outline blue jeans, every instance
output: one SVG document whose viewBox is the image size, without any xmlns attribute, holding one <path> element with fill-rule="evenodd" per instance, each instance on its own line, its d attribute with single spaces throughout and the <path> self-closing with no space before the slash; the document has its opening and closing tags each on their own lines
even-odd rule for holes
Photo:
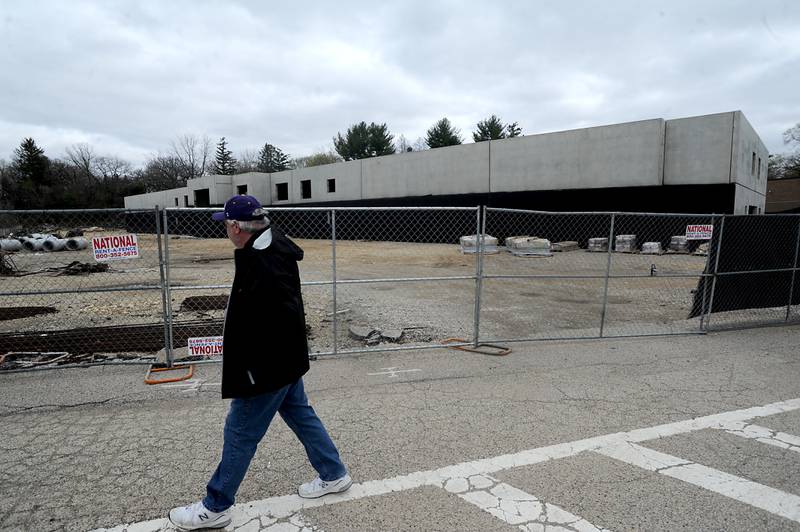
<svg viewBox="0 0 800 532">
<path fill-rule="evenodd" d="M 207 495 L 202 502 L 209 511 L 221 512 L 234 504 L 235 496 L 259 444 L 266 432 L 276 412 L 280 414 L 284 421 L 293 431 L 304 446 L 309 460 L 322 480 L 331 481 L 346 475 L 346 469 L 340 460 L 338 452 L 320 420 L 308 402 L 301 379 L 276 391 L 249 398 L 233 399 L 225 422 L 222 458 L 215 472 L 207 485 Z"/>
</svg>

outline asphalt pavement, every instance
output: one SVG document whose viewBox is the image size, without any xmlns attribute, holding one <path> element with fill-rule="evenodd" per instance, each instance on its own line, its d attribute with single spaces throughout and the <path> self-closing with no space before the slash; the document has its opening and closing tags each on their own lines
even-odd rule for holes
<svg viewBox="0 0 800 532">
<path fill-rule="evenodd" d="M 346 493 L 308 502 L 295 495 L 297 486 L 315 476 L 299 443 L 279 418 L 271 426 L 240 489 L 230 530 L 252 531 L 439 530 L 800 530 L 800 325 L 686 336 L 514 344 L 510 356 L 496 357 L 446 349 L 347 356 L 314 361 L 306 382 L 307 393 L 340 450 L 356 484 Z M 150 386 L 143 383 L 146 367 L 111 366 L 0 375 L 0 530 L 171 530 L 164 518 L 170 508 L 199 500 L 219 458 L 227 402 L 219 398 L 220 365 L 198 366 L 191 381 Z"/>
</svg>

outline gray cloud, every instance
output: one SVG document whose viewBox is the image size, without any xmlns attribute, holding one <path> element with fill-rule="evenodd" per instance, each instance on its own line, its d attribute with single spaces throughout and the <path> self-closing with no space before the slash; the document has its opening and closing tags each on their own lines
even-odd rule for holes
<svg viewBox="0 0 800 532">
<path fill-rule="evenodd" d="M 89 142 L 100 154 L 116 154 L 138 163 L 184 132 L 227 137 L 234 151 L 254 148 L 268 141 L 298 156 L 329 146 L 334 135 L 358 120 L 387 122 L 392 132 L 415 140 L 437 119 L 447 115 L 467 139 L 476 122 L 494 112 L 508 121 L 518 121 L 526 134 L 658 117 L 670 118 L 742 109 L 773 153 L 784 150 L 780 132 L 800 120 L 800 4 L 794 1 L 624 2 L 475 2 L 331 3 L 294 2 L 290 7 L 261 2 L 183 1 L 162 2 L 4 2 L 0 12 L 0 67 L 5 74 L 0 89 L 0 157 L 8 157 L 23 136 L 33 136 L 51 156 L 58 156 L 73 142 Z"/>
</svg>

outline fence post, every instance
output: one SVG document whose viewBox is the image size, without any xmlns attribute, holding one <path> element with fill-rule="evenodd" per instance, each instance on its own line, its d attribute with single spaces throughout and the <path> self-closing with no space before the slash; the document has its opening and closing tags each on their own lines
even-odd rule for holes
<svg viewBox="0 0 800 532">
<path fill-rule="evenodd" d="M 797 231 L 798 233 L 796 242 L 794 259 L 788 300 L 786 312 L 785 321 L 788 322 L 790 317 L 792 302 L 793 298 L 796 275 L 798 266 L 798 250 L 800 250 L 800 216 L 798 216 L 798 226 Z"/>
<path fill-rule="evenodd" d="M 167 299 L 165 273 L 165 264 L 163 250 L 162 238 L 161 209 L 156 205 L 155 210 L 156 236 L 158 252 L 159 268 L 160 284 L 162 303 L 162 312 L 164 328 L 164 344 L 167 355 L 168 360 L 171 352 L 170 337 L 167 316 Z"/>
<path fill-rule="evenodd" d="M 601 312 L 601 320 L 600 324 L 599 337 L 603 337 L 605 318 L 607 309 L 609 278 L 610 278 L 612 257 L 612 250 L 614 233 L 615 219 L 616 213 L 611 214 L 610 226 L 607 250 L 607 268 L 605 277 L 603 301 Z"/>
<path fill-rule="evenodd" d="M 171 296 L 170 277 L 169 231 L 168 224 L 168 213 L 167 209 L 163 209 L 163 224 L 164 246 L 164 284 L 165 312 L 166 344 L 165 348 L 166 354 L 166 362 L 168 367 L 172 367 L 174 362 L 173 341 L 172 304 Z"/>
<path fill-rule="evenodd" d="M 336 217 L 335 219 L 336 210 L 330 209 L 329 214 L 331 229 L 332 253 L 332 283 L 333 311 L 333 317 L 332 321 L 333 327 L 333 354 L 336 355 L 338 348 L 338 327 L 337 304 L 337 282 L 336 247 Z"/>
<path fill-rule="evenodd" d="M 724 231 L 724 223 L 727 216 L 722 215 L 720 226 L 720 229 L 718 243 L 716 251 L 714 268 L 712 274 L 712 287 L 705 321 L 706 328 L 710 322 L 710 316 L 713 310 L 713 304 L 717 279 L 718 267 Z"/>
<path fill-rule="evenodd" d="M 479 341 L 480 314 L 481 302 L 483 261 L 484 239 L 486 224 L 486 207 L 477 206 L 476 211 L 476 287 L 475 298 L 474 321 L 474 330 L 473 343 L 475 347 L 478 347 Z"/>
<path fill-rule="evenodd" d="M 702 277 L 703 281 L 703 290 L 701 302 L 700 329 L 701 331 L 704 330 L 706 315 L 707 287 L 708 283 L 707 280 L 706 273 L 710 268 L 707 260 Z M 712 216 L 711 221 L 712 229 L 713 227 L 716 216 Z M 708 260 L 711 256 L 710 248 L 708 253 Z"/>
</svg>

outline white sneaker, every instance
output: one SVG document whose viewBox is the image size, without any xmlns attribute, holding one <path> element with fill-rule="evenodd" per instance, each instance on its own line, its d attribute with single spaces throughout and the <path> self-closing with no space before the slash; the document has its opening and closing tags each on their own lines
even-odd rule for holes
<svg viewBox="0 0 800 532">
<path fill-rule="evenodd" d="M 330 481 L 324 481 L 319 477 L 308 483 L 302 484 L 298 489 L 298 496 L 305 498 L 318 498 L 327 494 L 345 492 L 352 484 L 352 480 L 348 473 L 338 479 Z"/>
<path fill-rule="evenodd" d="M 201 501 L 184 507 L 173 508 L 169 513 L 169 519 L 173 525 L 182 530 L 194 530 L 208 528 L 223 528 L 231 523 L 231 510 L 227 509 L 222 512 L 212 512 L 205 507 Z"/>
</svg>

